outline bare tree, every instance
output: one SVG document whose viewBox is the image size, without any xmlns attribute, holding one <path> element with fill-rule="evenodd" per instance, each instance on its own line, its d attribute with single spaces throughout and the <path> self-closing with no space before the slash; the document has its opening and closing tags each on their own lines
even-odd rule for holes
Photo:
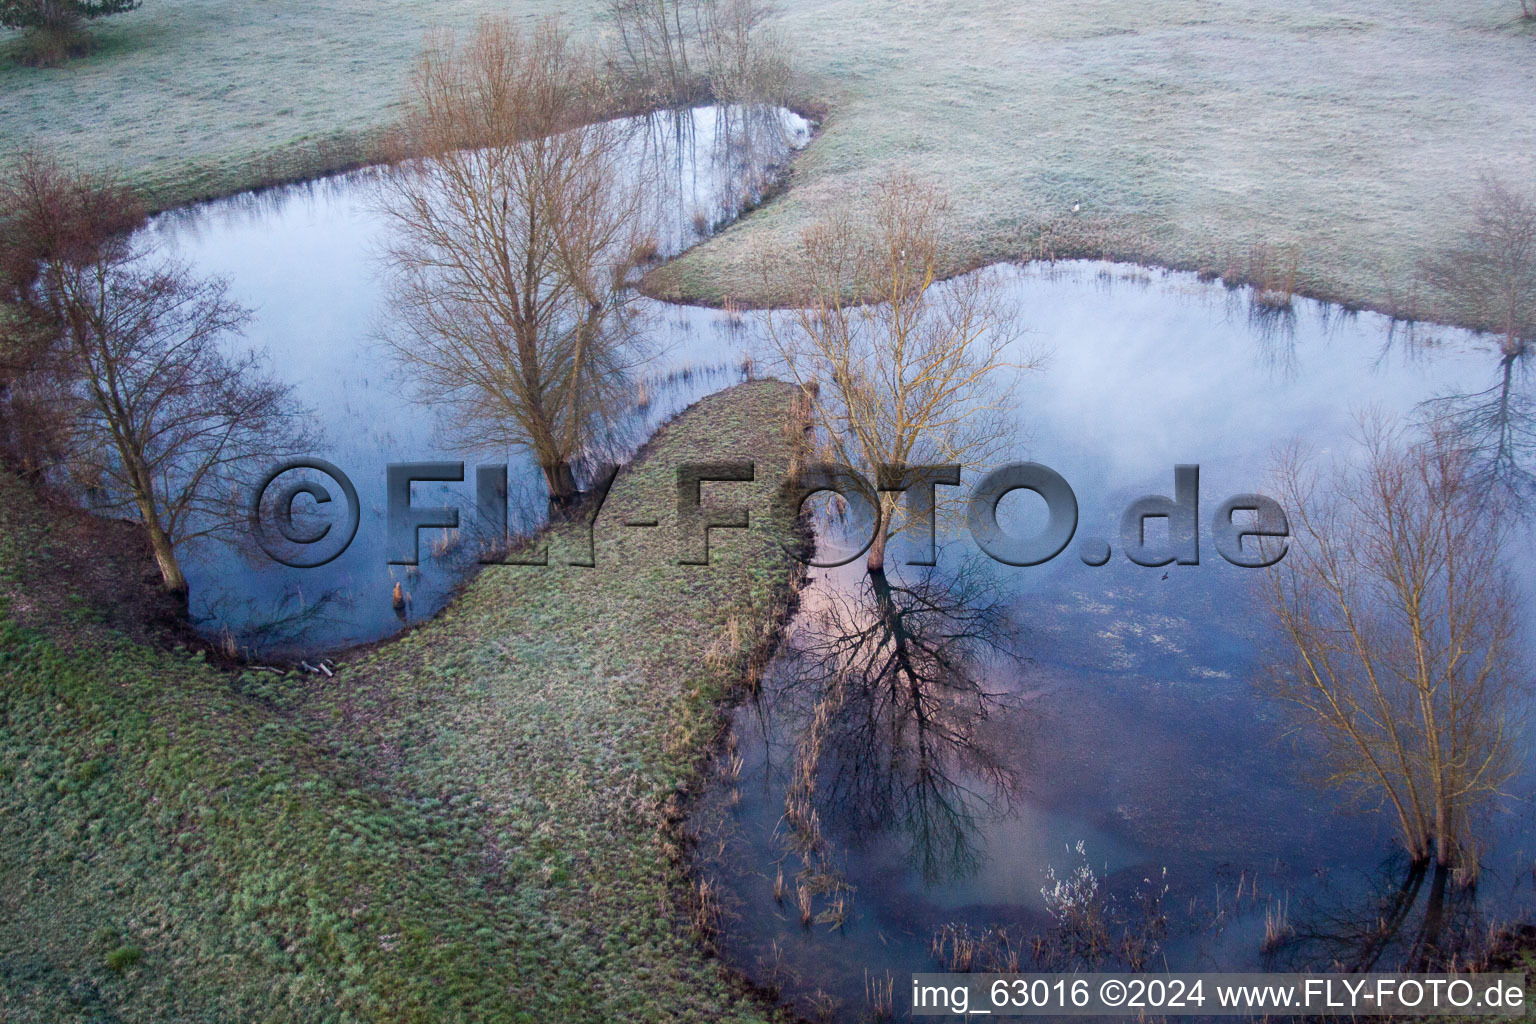
<svg viewBox="0 0 1536 1024">
<path fill-rule="evenodd" d="M 401 134 L 402 154 L 384 186 L 384 205 L 395 230 L 387 252 L 391 319 L 385 335 L 412 374 L 419 397 L 451 408 L 457 433 L 467 446 L 506 445 L 527 449 L 542 468 L 553 504 L 564 508 L 578 497 L 572 463 L 628 392 L 630 371 L 642 356 L 630 276 L 646 253 L 643 191 L 626 165 L 624 128 L 596 120 L 604 107 L 593 61 L 552 21 L 526 34 L 504 20 L 485 20 L 462 50 L 443 38 L 430 45 L 416 69 L 412 112 Z"/>
<path fill-rule="evenodd" d="M 249 313 L 230 299 L 224 281 L 196 279 L 186 267 L 161 256 L 139 236 L 104 231 L 135 221 L 138 208 L 130 194 L 106 180 L 73 174 L 44 156 L 25 158 L 3 197 L 19 222 L 47 225 L 33 241 L 34 272 L 19 303 L 51 339 L 48 357 L 36 360 L 30 371 L 52 381 L 50 414 L 60 426 L 69 466 L 76 481 L 93 487 L 109 507 L 125 510 L 142 524 L 167 589 L 185 601 L 187 585 L 176 547 L 194 538 L 227 531 L 242 518 L 237 492 L 249 469 L 306 442 L 286 388 L 263 377 L 255 353 L 232 357 L 220 343 L 246 323 Z"/>
<path fill-rule="evenodd" d="M 1303 449 L 1290 450 L 1275 473 L 1282 503 L 1294 513 L 1294 539 L 1286 558 L 1266 574 L 1268 595 L 1284 648 L 1271 681 L 1276 692 L 1299 708 L 1302 728 L 1321 742 L 1330 782 L 1358 788 L 1388 808 L 1410 860 L 1426 864 L 1433 855 L 1438 869 L 1460 868 L 1465 879 L 1476 878 L 1475 820 L 1514 772 L 1518 710 L 1529 681 L 1520 660 L 1518 599 L 1506 568 L 1506 528 L 1496 509 L 1482 500 L 1469 455 L 1435 423 L 1418 443 L 1378 419 L 1365 422 L 1362 462 L 1324 470 Z"/>
<path fill-rule="evenodd" d="M 1459 317 L 1500 333 L 1503 355 L 1518 355 L 1536 333 L 1536 199 L 1495 177 L 1484 176 L 1471 210 L 1471 221 L 1456 246 L 1440 257 L 1427 262 L 1423 268 L 1430 284 L 1447 299 Z"/>
<path fill-rule="evenodd" d="M 792 259 L 763 268 L 777 286 L 787 278 L 797 305 L 764 315 L 766 333 L 787 373 L 808 395 L 822 457 L 874 477 L 881 465 L 983 464 L 1005 444 L 1009 433 L 1003 408 L 1018 371 L 1035 369 L 1037 361 L 1019 355 L 1017 317 L 999 277 L 985 270 L 940 283 L 939 269 L 952 263 L 947 248 L 947 201 L 938 188 L 898 175 L 881 183 L 867 207 L 843 212 L 805 232 Z M 887 540 L 911 524 L 895 491 L 880 493 L 881 519 L 866 562 L 870 573 L 883 573 Z"/>
<path fill-rule="evenodd" d="M 698 47 L 701 52 L 711 93 L 716 100 L 728 103 L 755 104 L 784 102 L 788 97 L 793 72 L 790 56 L 790 40 L 766 24 L 776 9 L 760 0 L 697 0 Z"/>
</svg>

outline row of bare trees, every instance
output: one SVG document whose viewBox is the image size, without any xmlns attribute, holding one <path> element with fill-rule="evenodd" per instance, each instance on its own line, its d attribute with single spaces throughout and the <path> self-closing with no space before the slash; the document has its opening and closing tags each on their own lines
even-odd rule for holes
<svg viewBox="0 0 1536 1024">
<path fill-rule="evenodd" d="M 606 7 L 614 34 L 608 62 L 620 76 L 655 102 L 674 105 L 691 102 L 706 96 L 728 103 L 757 103 L 784 102 L 790 92 L 791 72 L 786 38 L 767 24 L 775 10 L 760 0 L 607 0 Z"/>
<path fill-rule="evenodd" d="M 5 451 L 12 466 L 39 480 L 63 474 L 108 510 L 140 522 L 167 589 L 184 602 L 188 589 L 177 548 L 194 538 L 228 531 L 238 519 L 238 489 L 249 465 L 304 444 L 302 421 L 285 388 L 264 375 L 255 354 L 232 355 L 224 343 L 243 328 L 249 316 L 219 279 L 199 279 L 185 266 L 160 254 L 144 234 L 133 231 L 143 220 L 135 195 L 109 179 L 71 170 L 48 156 L 29 153 L 16 161 L 0 183 L 0 363 Z"/>
</svg>

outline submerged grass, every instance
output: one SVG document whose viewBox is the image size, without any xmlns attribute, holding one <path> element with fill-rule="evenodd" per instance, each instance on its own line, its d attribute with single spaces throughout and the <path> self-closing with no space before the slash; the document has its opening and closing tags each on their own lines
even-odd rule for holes
<svg viewBox="0 0 1536 1024">
<path fill-rule="evenodd" d="M 719 700 L 739 681 L 740 661 L 712 667 L 705 654 L 723 632 L 782 613 L 793 563 L 782 545 L 794 528 L 770 515 L 767 495 L 787 464 L 791 445 L 777 428 L 791 405 L 787 385 L 756 381 L 703 400 L 663 430 L 615 484 L 595 532 L 596 569 L 566 567 L 581 538 L 568 526 L 550 532 L 550 567 L 488 567 L 440 617 L 396 641 L 342 662 L 335 678 L 218 671 L 187 651 L 161 651 L 128 638 L 86 610 L 46 607 L 34 582 L 49 572 L 47 515 L 19 482 L 0 478 L 0 570 L 8 596 L 0 629 L 0 1005 L 4 1020 L 765 1021 L 774 1015 L 705 956 L 691 926 L 714 927 L 709 900 L 689 899 L 680 808 L 720 730 Z M 753 509 L 748 530 L 712 531 L 710 567 L 677 565 L 675 465 L 733 457 L 757 461 L 757 483 L 727 485 L 717 500 Z M 622 526 L 641 517 L 660 520 L 656 529 Z"/>
</svg>

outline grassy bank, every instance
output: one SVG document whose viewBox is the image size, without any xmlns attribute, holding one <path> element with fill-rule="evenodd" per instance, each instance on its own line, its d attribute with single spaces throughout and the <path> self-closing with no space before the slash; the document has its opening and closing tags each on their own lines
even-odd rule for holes
<svg viewBox="0 0 1536 1024">
<path fill-rule="evenodd" d="M 0 1016 L 7 1020 L 760 1021 L 771 1016 L 704 956 L 691 930 L 677 811 L 717 733 L 719 698 L 738 677 L 754 634 L 740 623 L 768 624 L 782 608 L 792 563 L 780 545 L 791 529 L 768 515 L 767 493 L 788 462 L 786 385 L 751 383 L 704 400 L 662 431 L 616 483 L 595 531 L 596 569 L 564 566 L 580 538 L 568 527 L 551 534 L 551 567 L 489 567 L 443 615 L 399 640 L 345 660 L 335 679 L 216 671 L 196 656 L 136 642 L 58 580 L 48 548 L 63 543 L 46 512 L 16 480 L 0 479 L 0 568 L 6 596 L 0 650 Z M 754 458 L 759 482 L 727 485 L 718 500 L 754 509 L 750 530 L 713 531 L 711 566 L 676 565 L 676 463 Z M 659 528 L 624 528 L 635 518 L 656 518 Z"/>
<path fill-rule="evenodd" d="M 1518 22 L 1519 5 L 1498 0 L 1404 4 L 1370 0 L 1157 0 L 1133 5 L 1096 0 L 979 0 L 959 6 L 907 4 L 896 8 L 855 0 L 785 4 L 784 22 L 801 42 L 810 69 L 834 84 L 825 132 L 798 162 L 796 179 L 783 200 L 686 255 L 659 289 L 679 296 L 761 295 L 750 269 L 787 244 L 801 226 L 897 167 L 944 182 L 954 191 L 965 266 L 1018 255 L 1109 256 L 1243 276 L 1257 246 L 1278 266 L 1296 260 L 1300 289 L 1393 312 L 1413 305 L 1434 314 L 1432 297 L 1414 294 L 1413 277 L 1419 259 L 1447 245 L 1464 225 L 1479 170 L 1495 171 L 1528 185 L 1536 166 L 1536 33 Z"/>
<path fill-rule="evenodd" d="M 964 5 L 877 5 L 865 0 L 783 0 L 778 22 L 796 41 L 806 97 L 828 100 L 827 130 L 801 159 L 789 193 L 685 257 L 654 284 L 660 293 L 696 300 L 775 299 L 756 270 L 804 225 L 897 166 L 946 182 L 956 194 L 965 265 L 1024 254 L 1108 255 L 1243 275 L 1260 245 L 1278 267 L 1295 262 L 1302 290 L 1375 308 L 1437 310 L 1411 283 L 1415 265 L 1455 236 L 1481 169 L 1528 181 L 1536 164 L 1536 31 L 1519 21 L 1515 0 L 1433 0 L 1409 6 L 1384 0 L 1156 0 L 1130 5 L 1110 0 L 974 0 Z M 284 0 L 256 5 L 219 0 L 150 0 L 142 10 L 94 26 L 102 48 L 89 58 L 55 70 L 0 66 L 0 151 L 35 141 L 124 172 L 168 203 L 348 164 L 365 153 L 368 134 L 389 122 L 423 33 L 433 24 L 462 29 L 483 11 L 507 9 L 483 0 L 443 6 L 419 0 L 311 5 Z M 560 6 L 577 30 L 601 29 L 596 2 Z M 512 13 L 535 17 L 557 5 L 521 0 Z"/>
<path fill-rule="evenodd" d="M 30 144 L 47 146 L 85 164 L 115 169 L 164 206 L 346 167 L 369 154 L 369 137 L 392 121 L 405 90 L 409 70 L 429 29 L 467 30 L 483 14 L 505 12 L 505 5 L 479 0 L 443 5 L 417 0 L 239 3 L 228 0 L 152 0 L 137 11 L 92 24 L 93 53 L 58 68 L 30 68 L 0 57 L 0 152 Z M 522 6 L 529 14 L 550 12 L 558 5 L 536 2 Z M 18 36 L 0 29 L 0 46 L 13 46 Z"/>
</svg>

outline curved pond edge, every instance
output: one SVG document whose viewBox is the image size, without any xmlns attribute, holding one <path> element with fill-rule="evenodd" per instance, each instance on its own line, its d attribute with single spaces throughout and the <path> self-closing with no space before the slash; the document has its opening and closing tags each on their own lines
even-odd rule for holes
<svg viewBox="0 0 1536 1024">
<path fill-rule="evenodd" d="M 241 163 L 242 171 L 226 178 L 211 164 L 204 173 L 180 174 L 175 183 L 163 184 L 151 176 L 124 176 L 128 183 L 139 190 L 145 201 L 147 218 L 247 194 L 254 197 L 287 188 L 304 187 L 329 178 L 382 169 L 394 163 L 385 153 L 386 144 L 396 129 L 392 124 L 359 130 L 338 132 L 315 140 L 295 140 L 292 144 L 252 155 Z M 604 117 L 623 118 L 678 111 L 702 105 L 715 105 L 725 103 L 706 89 L 675 104 L 659 104 L 644 99 L 620 103 Z M 783 107 L 811 122 L 813 141 L 829 113 L 825 100 L 801 96 L 770 100 L 769 105 Z M 196 184 L 212 178 L 207 185 Z"/>
</svg>

